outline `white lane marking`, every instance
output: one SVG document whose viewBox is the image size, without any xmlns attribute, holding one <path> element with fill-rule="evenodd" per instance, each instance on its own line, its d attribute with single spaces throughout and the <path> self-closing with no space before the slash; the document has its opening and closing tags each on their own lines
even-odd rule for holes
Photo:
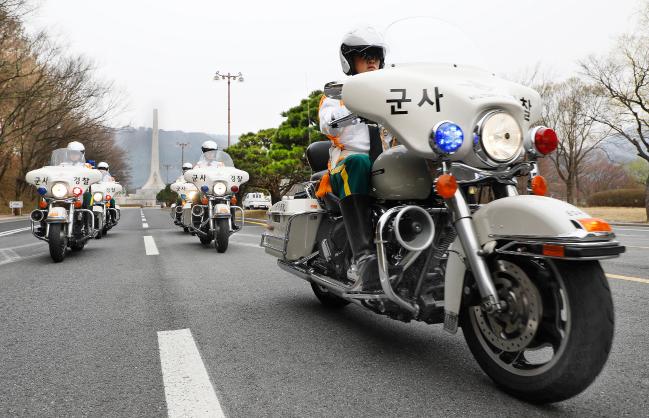
<svg viewBox="0 0 649 418">
<path fill-rule="evenodd" d="M 247 243 L 245 242 L 233 241 L 233 245 L 234 244 L 238 246 L 245 246 L 257 248 L 264 248 L 257 244 Z"/>
<path fill-rule="evenodd" d="M 615 231 L 636 231 L 645 232 L 649 232 L 649 228 L 642 229 L 624 228 L 613 228 L 615 233 Z"/>
<path fill-rule="evenodd" d="M 649 279 L 628 276 L 613 274 L 608 274 L 607 272 L 606 276 L 609 278 L 622 280 L 629 281 L 637 282 L 645 284 L 649 284 Z"/>
<path fill-rule="evenodd" d="M 620 234 L 616 233 L 615 236 L 618 237 L 633 237 L 646 239 L 649 238 L 648 236 L 639 235 L 629 234 Z"/>
<path fill-rule="evenodd" d="M 152 236 L 143 236 L 145 248 L 146 255 L 159 255 L 158 249 Z"/>
<path fill-rule="evenodd" d="M 44 251 L 43 251 L 28 255 L 29 256 L 21 256 L 19 255 L 15 258 L 2 261 L 0 261 L 0 265 L 3 265 L 26 260 L 33 258 L 40 257 L 44 255 L 49 254 L 48 250 Z"/>
<path fill-rule="evenodd" d="M 30 227 L 26 227 L 22 228 L 19 228 L 17 229 L 0 232 L 0 237 L 2 237 L 25 231 L 27 231 L 31 229 Z"/>
<path fill-rule="evenodd" d="M 148 224 L 149 223 L 143 223 L 142 226 L 145 230 L 146 229 L 149 227 Z"/>
<path fill-rule="evenodd" d="M 628 248 L 641 249 L 649 249 L 649 247 L 637 246 L 627 246 L 629 245 L 625 246 Z"/>
<path fill-rule="evenodd" d="M 157 333 L 168 417 L 225 417 L 195 342 L 189 329 L 180 330 L 162 331 Z"/>
<path fill-rule="evenodd" d="M 13 248 L 6 248 L 8 249 L 4 249 L 0 250 L 0 265 L 3 264 L 10 263 L 18 260 L 21 259 L 21 256 L 15 252 Z"/>
<path fill-rule="evenodd" d="M 42 241 L 38 241 L 38 242 L 31 243 L 18 246 L 8 247 L 4 248 L 0 248 L 0 251 L 10 249 L 14 250 L 19 249 L 34 247 L 39 246 L 47 246 L 47 243 L 46 243 Z"/>
</svg>

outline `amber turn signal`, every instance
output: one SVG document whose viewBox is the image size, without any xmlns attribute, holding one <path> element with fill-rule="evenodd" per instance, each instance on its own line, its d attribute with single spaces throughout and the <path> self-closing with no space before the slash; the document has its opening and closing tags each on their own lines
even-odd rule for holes
<svg viewBox="0 0 649 418">
<path fill-rule="evenodd" d="M 435 185 L 435 190 L 438 195 L 445 199 L 448 199 L 454 196 L 457 189 L 457 183 L 456 179 L 453 175 L 447 174 L 443 174 L 437 178 Z"/>
<path fill-rule="evenodd" d="M 559 245 L 545 244 L 543 246 L 543 255 L 553 257 L 564 257 L 565 255 L 565 250 L 564 246 Z"/>
<path fill-rule="evenodd" d="M 45 200 L 41 200 L 40 202 L 39 200 L 39 208 L 43 209 L 47 208 L 47 202 Z"/>
<path fill-rule="evenodd" d="M 577 220 L 584 228 L 587 232 L 612 232 L 611 226 L 605 221 L 601 219 L 597 218 L 582 218 Z"/>
<path fill-rule="evenodd" d="M 232 205 L 236 205 L 238 201 L 236 196 L 233 196 L 231 199 L 231 203 Z"/>
<path fill-rule="evenodd" d="M 201 202 L 203 205 L 207 205 L 208 203 L 208 198 L 204 196 L 201 198 Z"/>
<path fill-rule="evenodd" d="M 533 194 L 539 196 L 545 196 L 547 192 L 548 187 L 547 186 L 547 182 L 543 176 L 539 175 L 536 176 L 531 179 L 531 189 Z"/>
</svg>

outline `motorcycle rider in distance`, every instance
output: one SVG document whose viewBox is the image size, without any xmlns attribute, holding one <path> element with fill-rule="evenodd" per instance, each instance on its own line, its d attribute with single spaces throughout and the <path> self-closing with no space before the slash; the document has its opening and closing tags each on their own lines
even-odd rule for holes
<svg viewBox="0 0 649 418">
<path fill-rule="evenodd" d="M 370 153 L 370 131 L 368 125 L 361 122 L 343 127 L 333 128 L 328 125 L 331 121 L 341 118 L 351 113 L 342 101 L 323 96 L 320 103 L 319 114 L 321 132 L 331 140 L 329 171 L 322 179 L 317 195 L 322 198 L 327 192 L 333 192 L 340 200 L 340 208 L 358 276 L 362 279 L 362 291 L 379 290 L 378 267 L 373 240 L 373 230 L 371 220 L 369 191 L 371 166 Z M 384 67 L 386 48 L 382 35 L 372 27 L 360 27 L 347 33 L 341 43 L 339 52 L 343 73 L 351 76 L 361 73 L 378 70 Z"/>
<path fill-rule="evenodd" d="M 183 163 L 181 168 L 182 172 L 181 176 L 175 181 L 177 182 L 181 182 L 183 183 L 187 181 L 184 179 L 184 175 L 187 171 L 192 169 L 193 167 L 192 163 L 187 162 Z M 176 200 L 176 205 L 182 206 L 184 204 L 183 200 L 179 194 Z"/>
<path fill-rule="evenodd" d="M 97 164 L 97 168 L 102 174 L 102 182 L 110 181 L 114 181 L 114 179 L 109 172 L 109 164 L 105 162 L 101 162 Z M 109 202 L 109 208 L 115 208 L 115 199 L 111 195 L 111 199 Z M 108 215 L 113 222 L 115 214 L 109 210 Z"/>
<path fill-rule="evenodd" d="M 215 141 L 209 140 L 202 143 L 201 149 L 203 154 L 203 158 L 194 166 L 196 167 L 219 167 L 223 166 L 223 162 L 217 161 L 218 147 Z"/>
</svg>

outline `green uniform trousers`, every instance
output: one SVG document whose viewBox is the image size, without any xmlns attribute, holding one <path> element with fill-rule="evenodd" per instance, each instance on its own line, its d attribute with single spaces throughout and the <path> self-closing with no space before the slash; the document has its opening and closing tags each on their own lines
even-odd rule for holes
<svg viewBox="0 0 649 418">
<path fill-rule="evenodd" d="M 371 163 L 369 156 L 364 154 L 354 154 L 349 156 L 337 164 L 330 172 L 330 181 L 333 193 L 341 199 L 352 194 L 369 194 Z"/>
</svg>

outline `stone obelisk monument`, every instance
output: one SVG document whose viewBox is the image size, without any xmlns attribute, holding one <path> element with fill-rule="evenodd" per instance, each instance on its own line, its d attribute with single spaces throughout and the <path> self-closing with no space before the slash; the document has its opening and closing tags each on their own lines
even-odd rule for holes
<svg viewBox="0 0 649 418">
<path fill-rule="evenodd" d="M 160 174 L 159 161 L 159 144 L 158 121 L 158 109 L 153 109 L 153 127 L 152 132 L 150 173 L 148 179 L 142 187 L 137 192 L 138 195 L 150 195 L 154 199 L 158 192 L 164 189 L 166 186 Z"/>
<path fill-rule="evenodd" d="M 156 194 L 166 187 L 166 186 L 160 174 L 159 159 L 159 144 L 158 121 L 158 112 L 155 108 L 153 111 L 153 123 L 151 147 L 151 156 L 150 173 L 148 179 L 142 187 L 138 189 L 136 193 L 129 195 L 119 202 L 121 204 L 129 204 L 147 206 L 156 206 Z"/>
</svg>

